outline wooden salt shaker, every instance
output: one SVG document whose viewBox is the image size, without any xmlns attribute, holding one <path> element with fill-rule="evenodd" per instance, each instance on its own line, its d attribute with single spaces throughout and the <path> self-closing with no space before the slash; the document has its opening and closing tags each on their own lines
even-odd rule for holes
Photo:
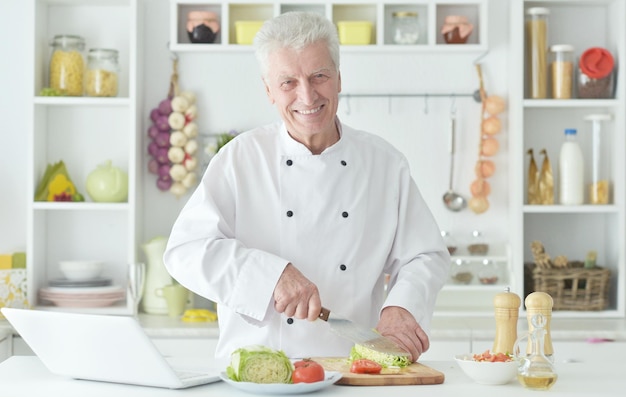
<svg viewBox="0 0 626 397">
<path fill-rule="evenodd" d="M 553 299 L 548 293 L 536 291 L 528 295 L 525 300 L 525 304 L 527 315 L 528 326 L 530 335 L 534 331 L 534 327 L 532 324 L 532 317 L 537 314 L 542 314 L 546 321 L 544 339 L 544 354 L 550 358 L 553 354 L 553 347 L 551 339 L 550 328 L 551 319 L 553 304 Z"/>
<path fill-rule="evenodd" d="M 496 325 L 496 332 L 493 346 L 492 353 L 498 353 L 513 354 L 513 348 L 517 338 L 517 325 L 519 314 L 519 308 L 521 304 L 521 299 L 517 294 L 510 292 L 507 287 L 506 292 L 497 294 L 494 298 L 494 306 Z"/>
</svg>

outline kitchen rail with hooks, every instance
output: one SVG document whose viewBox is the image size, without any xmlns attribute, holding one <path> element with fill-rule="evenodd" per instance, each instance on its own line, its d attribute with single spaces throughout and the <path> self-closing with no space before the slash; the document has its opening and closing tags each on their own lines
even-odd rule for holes
<svg viewBox="0 0 626 397">
<path fill-rule="evenodd" d="M 453 109 L 454 107 L 455 99 L 461 97 L 470 97 L 479 103 L 481 102 L 480 91 L 478 89 L 472 93 L 385 93 L 374 93 L 344 94 L 340 94 L 340 99 L 346 99 L 346 112 L 349 116 L 351 110 L 350 105 L 350 98 L 388 98 L 389 102 L 389 110 L 391 110 L 391 99 L 396 98 L 409 98 L 420 97 L 424 98 L 424 113 L 428 114 L 428 98 L 434 98 L 447 97 L 451 99 Z"/>
</svg>

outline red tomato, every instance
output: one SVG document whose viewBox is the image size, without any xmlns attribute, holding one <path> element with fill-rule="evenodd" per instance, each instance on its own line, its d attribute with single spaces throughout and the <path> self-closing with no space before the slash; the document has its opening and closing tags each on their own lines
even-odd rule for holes
<svg viewBox="0 0 626 397">
<path fill-rule="evenodd" d="M 378 374 L 382 371 L 382 366 L 374 361 L 367 359 L 358 359 L 353 361 L 349 372 L 360 374 Z"/>
<path fill-rule="evenodd" d="M 325 373 L 324 369 L 322 365 L 314 361 L 309 359 L 304 359 L 306 360 L 301 360 L 294 363 L 294 370 L 292 374 L 292 383 L 312 383 L 322 381 L 325 379 Z"/>
</svg>

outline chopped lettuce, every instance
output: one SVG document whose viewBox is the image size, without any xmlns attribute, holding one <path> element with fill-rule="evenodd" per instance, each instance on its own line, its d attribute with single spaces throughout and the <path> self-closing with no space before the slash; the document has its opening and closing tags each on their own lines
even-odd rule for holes
<svg viewBox="0 0 626 397">
<path fill-rule="evenodd" d="M 284 352 L 271 349 L 266 346 L 255 345 L 235 350 L 231 355 L 231 362 L 226 371 L 229 378 L 235 381 L 243 382 L 264 383 L 291 383 L 291 378 L 293 369 L 293 365 Z"/>
<path fill-rule="evenodd" d="M 350 358 L 351 360 L 362 359 L 368 359 L 376 362 L 385 368 L 390 367 L 405 367 L 411 364 L 411 359 L 407 356 L 401 356 L 379 352 L 359 344 L 355 344 L 351 349 Z"/>
</svg>

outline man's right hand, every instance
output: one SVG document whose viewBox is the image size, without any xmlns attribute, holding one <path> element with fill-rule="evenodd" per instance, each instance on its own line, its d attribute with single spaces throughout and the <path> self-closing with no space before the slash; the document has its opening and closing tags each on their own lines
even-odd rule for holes
<svg viewBox="0 0 626 397">
<path fill-rule="evenodd" d="M 274 306 L 276 311 L 284 314 L 289 317 L 294 317 L 298 319 L 307 319 L 312 322 L 317 319 L 321 310 L 321 301 L 317 286 L 304 276 L 296 267 L 289 263 L 285 268 L 281 276 L 278 281 L 274 291 Z"/>
</svg>

